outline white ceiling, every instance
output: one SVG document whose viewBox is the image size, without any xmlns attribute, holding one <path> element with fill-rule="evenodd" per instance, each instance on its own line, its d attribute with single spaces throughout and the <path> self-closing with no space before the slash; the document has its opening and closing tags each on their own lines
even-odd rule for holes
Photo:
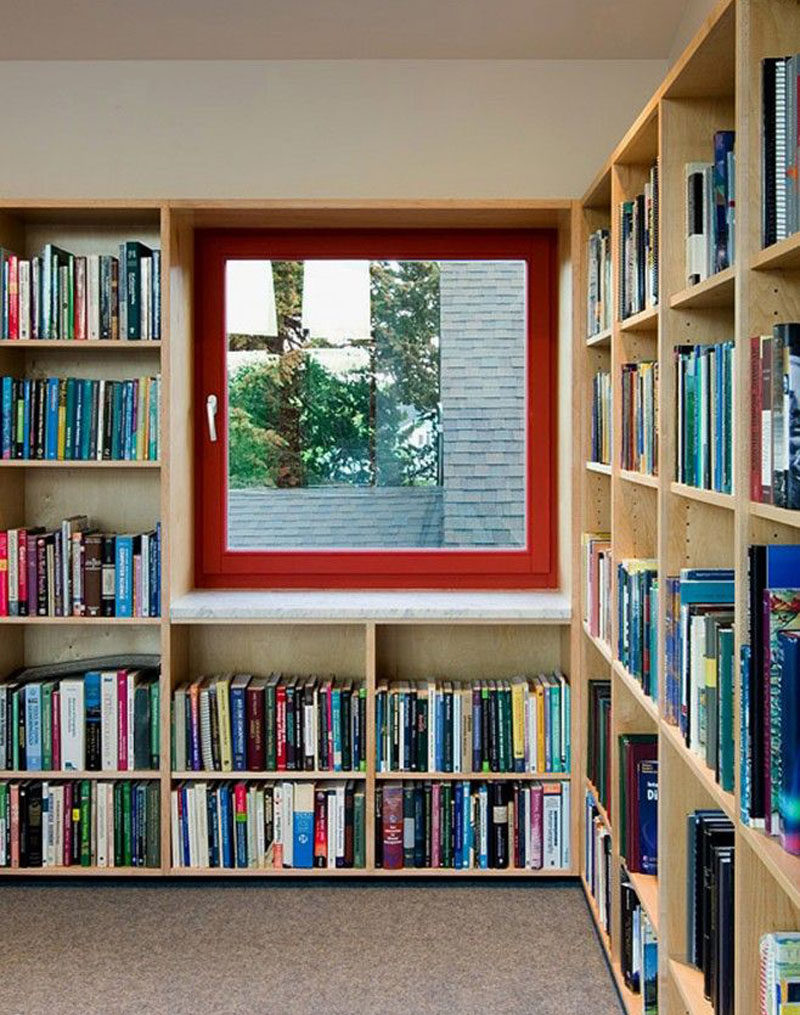
<svg viewBox="0 0 800 1015">
<path fill-rule="evenodd" d="M 32 0 L 0 0 L 0 60 L 180 59 L 664 59 L 668 54 L 688 0 Z"/>
</svg>

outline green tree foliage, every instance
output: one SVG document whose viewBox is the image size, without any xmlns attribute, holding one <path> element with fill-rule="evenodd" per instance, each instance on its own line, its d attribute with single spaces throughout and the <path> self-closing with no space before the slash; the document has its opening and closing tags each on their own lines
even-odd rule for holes
<svg viewBox="0 0 800 1015">
<path fill-rule="evenodd" d="M 310 343 L 301 328 L 302 262 L 273 262 L 278 336 L 255 342 L 247 336 L 233 336 L 230 349 L 263 349 L 264 361 L 240 367 L 229 379 L 230 428 L 229 481 L 233 488 L 264 486 L 290 487 L 336 483 L 397 486 L 436 483 L 438 470 L 439 392 L 439 265 L 435 262 L 372 262 L 370 282 L 373 341 L 352 357 L 357 364 L 344 371 L 329 370 L 314 349 L 328 346 L 323 340 Z M 419 433 L 428 436 L 419 447 Z"/>
</svg>

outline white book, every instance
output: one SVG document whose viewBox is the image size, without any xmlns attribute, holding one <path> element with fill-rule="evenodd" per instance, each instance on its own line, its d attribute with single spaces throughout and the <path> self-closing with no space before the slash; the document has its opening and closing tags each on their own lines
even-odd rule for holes
<svg viewBox="0 0 800 1015">
<path fill-rule="evenodd" d="M 19 613 L 19 560 L 18 556 L 19 534 L 19 529 L 9 529 L 7 533 L 7 571 L 8 593 L 8 607 L 9 615 L 16 617 Z"/>
<path fill-rule="evenodd" d="M 67 678 L 60 680 L 61 755 L 62 760 L 61 769 L 65 771 L 85 771 L 85 722 L 84 683 L 83 678 Z"/>
<path fill-rule="evenodd" d="M 107 848 L 107 867 L 111 868 L 115 868 L 114 849 L 114 844 L 115 840 L 114 831 L 114 787 L 113 783 L 105 783 L 106 801 L 106 826 Z"/>
<path fill-rule="evenodd" d="M 543 868 L 558 868 L 561 864 L 561 794 L 550 793 L 544 792 L 543 797 L 542 819 L 543 823 Z"/>
<path fill-rule="evenodd" d="M 265 813 L 265 794 L 263 786 L 259 786 L 255 791 L 255 806 L 254 810 L 255 820 L 256 839 L 255 846 L 256 866 L 263 869 L 266 865 Z"/>
<path fill-rule="evenodd" d="M 255 786 L 249 786 L 247 793 L 247 849 L 248 867 L 256 869 L 259 865 L 259 861 L 257 827 L 257 790 Z"/>
<path fill-rule="evenodd" d="M 29 260 L 19 260 L 18 265 L 18 303 L 19 325 L 19 340 L 29 340 L 31 336 L 31 266 Z"/>
<path fill-rule="evenodd" d="M 345 787 L 343 783 L 338 783 L 335 788 L 336 808 L 336 857 L 343 860 L 344 856 L 345 824 Z"/>
<path fill-rule="evenodd" d="M 689 746 L 692 751 L 698 754 L 702 754 L 703 739 L 701 735 L 701 724 L 700 720 L 702 703 L 705 693 L 705 618 L 703 615 L 690 618 L 690 659 L 689 663 L 690 681 L 690 715 Z"/>
<path fill-rule="evenodd" d="M 113 771 L 117 769 L 118 751 L 117 681 L 117 671 L 101 671 L 101 767 L 103 771 Z"/>
<path fill-rule="evenodd" d="M 100 378 L 98 388 L 98 414 L 97 433 L 96 460 L 102 460 L 103 454 L 104 420 L 105 410 L 105 392 L 106 380 Z"/>
<path fill-rule="evenodd" d="M 570 802 L 570 783 L 566 781 L 561 783 L 561 867 L 567 869 L 571 866 L 571 852 L 570 833 L 571 825 Z"/>
<path fill-rule="evenodd" d="M 100 259 L 99 255 L 88 255 L 87 260 L 87 335 L 89 340 L 98 340 L 100 336 Z"/>
<path fill-rule="evenodd" d="M 337 819 L 337 807 L 334 791 L 327 791 L 326 796 L 327 826 L 327 853 L 326 862 L 328 868 L 336 868 Z"/>
<path fill-rule="evenodd" d="M 172 790 L 170 796 L 171 840 L 172 862 L 172 866 L 176 868 L 183 867 L 183 854 L 181 829 L 179 817 L 178 790 Z"/>
<path fill-rule="evenodd" d="M 64 785 L 55 785 L 52 790 L 53 804 L 53 824 L 54 828 L 53 839 L 53 866 L 63 866 L 63 861 L 64 834 L 63 834 L 64 822 Z"/>
<path fill-rule="evenodd" d="M 187 684 L 181 684 L 175 690 L 173 697 L 173 742 L 175 746 L 175 766 L 177 771 L 187 771 L 185 710 Z"/>
<path fill-rule="evenodd" d="M 196 818 L 195 791 L 196 787 L 194 783 L 190 783 L 187 787 L 186 792 L 186 810 L 184 817 L 188 834 L 188 843 L 189 867 L 194 869 L 199 866 L 197 856 L 197 837 Z"/>
<path fill-rule="evenodd" d="M 313 700 L 309 702 L 305 702 L 305 696 L 303 707 L 303 731 L 304 753 L 313 755 L 315 760 L 315 769 L 317 766 L 317 731 L 315 719 L 316 687 L 315 687 Z"/>
<path fill-rule="evenodd" d="M 707 226 L 707 206 L 712 196 L 708 193 L 706 172 L 709 167 L 709 163 L 699 162 L 690 162 L 685 164 L 685 202 L 686 218 L 685 222 L 686 240 L 686 269 L 687 283 L 691 285 L 703 280 L 708 276 L 708 256 L 707 251 L 709 240 L 706 232 Z"/>
<path fill-rule="evenodd" d="M 106 783 L 99 783 L 97 786 L 97 805 L 96 816 L 97 838 L 97 867 L 102 868 L 107 867 L 108 863 L 107 818 L 107 804 Z"/>
<path fill-rule="evenodd" d="M 150 340 L 151 334 L 152 284 L 152 260 L 149 256 L 140 259 L 140 305 L 141 309 L 140 318 L 141 341 Z"/>
<path fill-rule="evenodd" d="M 283 862 L 283 867 L 293 867 L 294 808 L 293 784 L 289 782 L 284 782 L 282 788 L 282 798 Z"/>
<path fill-rule="evenodd" d="M 195 789 L 195 799 L 197 814 L 197 844 L 198 866 L 204 869 L 209 867 L 210 863 L 208 827 L 208 786 L 204 783 L 197 783 Z"/>
</svg>

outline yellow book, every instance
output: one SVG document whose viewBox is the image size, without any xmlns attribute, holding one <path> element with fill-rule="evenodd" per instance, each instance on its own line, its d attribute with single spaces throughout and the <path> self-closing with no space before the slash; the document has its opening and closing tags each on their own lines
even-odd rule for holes
<svg viewBox="0 0 800 1015">
<path fill-rule="evenodd" d="M 514 771 L 524 771 L 525 740 L 525 719 L 524 715 L 526 683 L 525 678 L 519 677 L 513 680 L 511 685 L 512 711 L 512 731 L 513 765 Z"/>
<path fill-rule="evenodd" d="M 230 674 L 217 678 L 216 685 L 216 700 L 218 719 L 220 743 L 220 752 L 221 770 L 227 773 L 233 770 L 231 731 L 230 692 Z"/>
<path fill-rule="evenodd" d="M 57 448 L 57 460 L 63 460 L 66 458 L 66 441 L 67 419 L 66 396 L 66 381 L 60 379 L 59 384 L 58 419 Z"/>
</svg>

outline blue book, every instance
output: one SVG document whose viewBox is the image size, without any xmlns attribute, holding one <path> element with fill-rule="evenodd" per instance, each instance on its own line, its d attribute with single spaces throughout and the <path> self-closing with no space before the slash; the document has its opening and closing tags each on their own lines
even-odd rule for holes
<svg viewBox="0 0 800 1015">
<path fill-rule="evenodd" d="M 310 869 L 313 865 L 314 835 L 314 783 L 302 782 L 295 785 L 294 790 L 293 825 L 293 867 Z"/>
<path fill-rule="evenodd" d="M 461 868 L 463 855 L 463 783 L 457 782 L 454 787 L 453 832 L 454 853 L 453 858 L 453 865 L 455 869 Z"/>
<path fill-rule="evenodd" d="M 232 823 L 231 806 L 231 792 L 228 784 L 222 784 L 219 789 L 219 810 L 221 853 L 221 866 L 231 870 L 234 866 L 231 830 Z"/>
<path fill-rule="evenodd" d="M 800 855 L 800 632 L 780 632 L 778 636 L 781 660 L 780 697 L 781 769 L 781 783 L 779 797 L 779 829 L 781 844 L 786 851 L 793 855 Z"/>
<path fill-rule="evenodd" d="M 341 705 L 341 689 L 334 687 L 331 694 L 332 708 L 333 757 L 333 771 L 342 771 L 342 766 Z"/>
<path fill-rule="evenodd" d="M 22 456 L 25 460 L 31 458 L 30 449 L 31 427 L 31 380 L 26 378 L 22 383 L 23 413 L 22 447 L 23 447 Z"/>
<path fill-rule="evenodd" d="M 740 654 L 740 749 L 739 753 L 740 763 L 740 818 L 744 824 L 750 825 L 750 764 L 751 753 L 749 724 L 750 708 L 749 700 L 750 694 L 750 645 L 742 644 Z"/>
<path fill-rule="evenodd" d="M 125 381 L 124 386 L 125 394 L 123 432 L 124 438 L 123 458 L 130 461 L 134 456 L 133 431 L 134 410 L 133 381 Z"/>
<path fill-rule="evenodd" d="M 115 540 L 115 617 L 132 617 L 133 613 L 133 535 L 118 535 Z"/>
<path fill-rule="evenodd" d="M 443 695 L 438 689 L 435 694 L 435 763 L 436 771 L 444 771 L 445 767 L 444 762 L 444 718 Z"/>
<path fill-rule="evenodd" d="M 42 771 L 42 754 L 41 685 L 37 683 L 25 684 L 25 743 L 26 771 Z"/>
<path fill-rule="evenodd" d="M 548 733 L 548 738 L 550 742 L 550 754 L 552 767 L 549 771 L 558 772 L 562 770 L 561 757 L 561 689 L 559 684 L 553 679 L 550 689 L 550 719 Z"/>
<path fill-rule="evenodd" d="M 76 378 L 75 383 L 75 401 L 74 424 L 72 432 L 72 451 L 70 457 L 75 460 L 82 460 L 82 437 L 85 426 L 85 395 L 84 384 L 82 380 Z"/>
<path fill-rule="evenodd" d="M 207 825 L 209 832 L 209 867 L 216 868 L 220 866 L 220 861 L 218 849 L 219 833 L 218 813 L 216 792 L 212 789 L 207 795 Z"/>
<path fill-rule="evenodd" d="M 52 377 L 47 379 L 46 396 L 45 443 L 45 459 L 50 460 L 56 460 L 58 451 L 58 419 L 59 385 L 58 378 Z"/>
<path fill-rule="evenodd" d="M 83 393 L 83 398 L 82 402 L 83 408 L 82 414 L 79 456 L 81 460 L 90 460 L 90 450 L 93 394 L 92 391 L 93 382 L 89 380 L 82 381 Z"/>
<path fill-rule="evenodd" d="M 729 155 L 734 151 L 735 132 L 730 130 L 721 130 L 714 133 L 714 161 L 712 173 L 713 187 L 713 211 L 714 271 L 719 272 L 730 266 L 730 255 L 728 207 L 731 193 L 732 184 L 729 178 Z"/>
<path fill-rule="evenodd" d="M 734 604 L 734 582 L 725 580 L 721 581 L 686 581 L 681 573 L 680 599 L 681 607 L 696 604 Z"/>
<path fill-rule="evenodd" d="M 2 436 L 0 450 L 4 459 L 11 458 L 14 400 L 14 388 L 13 379 L 8 376 L 2 376 L 2 419 L 1 430 Z"/>
<path fill-rule="evenodd" d="M 240 674 L 233 678 L 230 685 L 231 733 L 232 742 L 233 770 L 238 771 L 246 771 L 246 732 L 247 728 L 246 711 L 246 688 L 249 681 L 249 676 Z"/>
<path fill-rule="evenodd" d="M 639 763 L 637 775 L 638 785 L 639 830 L 641 873 L 655 876 L 658 872 L 658 760 L 644 760 Z"/>
<path fill-rule="evenodd" d="M 183 860 L 185 868 L 190 866 L 189 831 L 189 818 L 188 789 L 185 784 L 180 789 L 182 808 L 182 816 L 181 827 L 183 851 Z"/>
<path fill-rule="evenodd" d="M 464 850 L 462 866 L 467 869 L 470 865 L 471 854 L 474 846 L 474 830 L 472 820 L 472 810 L 471 787 L 469 781 L 463 782 L 463 822 Z"/>
<path fill-rule="evenodd" d="M 564 679 L 561 689 L 563 705 L 563 712 L 562 735 L 564 747 L 564 762 L 561 770 L 568 773 L 571 769 L 571 688 L 568 682 Z"/>
<path fill-rule="evenodd" d="M 113 382 L 111 406 L 112 410 L 111 439 L 111 460 L 119 460 L 123 457 L 121 445 L 122 433 L 122 406 L 123 382 Z"/>
<path fill-rule="evenodd" d="M 247 818 L 247 807 L 245 802 L 245 809 L 241 812 L 236 805 L 236 800 L 234 795 L 233 803 L 234 807 L 235 842 L 236 850 L 236 868 L 248 868 Z M 245 790 L 245 801 L 247 801 L 247 796 Z"/>
<path fill-rule="evenodd" d="M 86 765 L 88 770 L 101 770 L 101 687 L 102 677 L 99 671 L 86 672 L 84 679 L 85 742 L 86 746 Z"/>
<path fill-rule="evenodd" d="M 480 817 L 481 831 L 480 841 L 476 845 L 476 850 L 478 858 L 478 864 L 480 869 L 488 869 L 488 844 L 490 833 L 488 788 L 486 783 L 481 783 L 478 790 L 479 800 L 478 812 Z"/>
<path fill-rule="evenodd" d="M 66 427 L 65 458 L 71 460 L 74 456 L 74 440 L 76 413 L 76 382 L 74 378 L 68 378 L 66 384 Z"/>
</svg>

